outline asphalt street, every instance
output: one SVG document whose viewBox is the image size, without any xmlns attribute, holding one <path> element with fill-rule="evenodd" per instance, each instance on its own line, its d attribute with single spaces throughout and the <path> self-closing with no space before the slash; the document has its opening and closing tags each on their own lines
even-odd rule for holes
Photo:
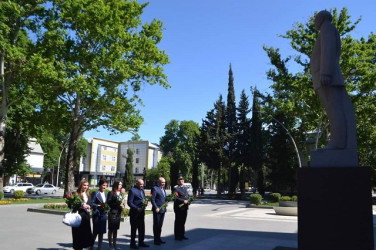
<svg viewBox="0 0 376 250">
<path fill-rule="evenodd" d="M 297 217 L 291 216 L 280 216 L 275 214 L 273 209 L 247 208 L 248 202 L 244 201 L 201 199 L 191 204 L 186 224 L 186 235 L 190 239 L 183 241 L 175 241 L 173 236 L 174 218 L 174 213 L 170 202 L 163 226 L 162 237 L 167 243 L 159 246 L 153 245 L 152 215 L 147 215 L 145 219 L 146 231 L 145 242 L 150 245 L 150 249 L 170 250 L 177 249 L 197 250 L 220 249 L 232 250 L 239 249 L 262 250 L 288 250 L 297 249 Z M 71 249 L 72 243 L 71 228 L 62 223 L 62 215 L 58 215 L 28 212 L 27 208 L 39 208 L 40 204 L 33 205 L 6 205 L 0 206 L 0 235 L 1 249 L 35 249 L 46 250 Z M 130 237 L 130 229 L 129 220 L 121 223 L 120 229 L 118 233 L 118 249 L 129 249 Z M 107 235 L 104 235 L 104 249 L 108 249 Z M 374 234 L 376 232 L 374 223 Z"/>
<path fill-rule="evenodd" d="M 167 243 L 160 246 L 153 245 L 152 221 L 152 215 L 147 215 L 145 220 L 146 230 L 146 243 L 150 245 L 150 249 L 253 249 L 257 250 L 270 249 L 297 249 L 297 217 L 276 216 L 272 209 L 264 209 L 246 208 L 248 202 L 213 200 L 196 200 L 190 207 L 186 224 L 186 235 L 190 239 L 183 241 L 175 241 L 173 236 L 174 214 L 170 202 L 163 226 L 162 237 Z M 27 208 L 36 208 L 42 205 L 8 205 L 0 206 L 0 225 L 1 249 L 37 249 L 44 250 L 71 249 L 72 243 L 71 228 L 63 224 L 61 215 L 55 215 L 31 212 L 27 212 Z M 130 235 L 130 228 L 129 221 L 124 221 L 121 225 L 118 235 L 118 248 L 123 249 L 129 249 Z M 105 240 L 104 249 L 107 249 L 107 240 Z M 107 239 L 107 235 L 103 238 Z"/>
</svg>

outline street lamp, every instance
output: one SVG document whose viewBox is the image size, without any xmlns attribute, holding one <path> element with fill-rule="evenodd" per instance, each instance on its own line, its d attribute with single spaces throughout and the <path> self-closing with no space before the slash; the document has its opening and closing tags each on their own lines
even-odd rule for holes
<svg viewBox="0 0 376 250">
<path fill-rule="evenodd" d="M 271 115 L 264 113 L 260 111 L 255 111 L 258 112 L 261 114 L 264 114 L 269 116 L 280 125 L 281 125 L 284 130 L 285 128 L 285 130 L 287 134 L 290 138 L 294 146 L 296 153 L 299 165 L 299 168 L 303 167 L 302 166 L 300 157 L 299 152 L 294 139 L 287 128 L 279 121 Z"/>
</svg>

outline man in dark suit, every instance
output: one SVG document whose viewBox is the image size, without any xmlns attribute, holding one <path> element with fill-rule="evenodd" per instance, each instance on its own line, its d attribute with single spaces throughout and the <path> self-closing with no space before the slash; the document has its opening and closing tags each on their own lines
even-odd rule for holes
<svg viewBox="0 0 376 250">
<path fill-rule="evenodd" d="M 187 190 L 184 186 L 184 180 L 183 176 L 179 173 L 177 180 L 177 186 L 175 186 L 175 188 L 174 192 L 176 196 L 176 198 L 174 201 L 175 222 L 174 226 L 174 230 L 175 240 L 181 241 L 182 240 L 188 240 L 188 239 L 185 235 L 185 225 L 189 203 L 188 201 L 189 199 L 188 191 Z"/>
<path fill-rule="evenodd" d="M 151 203 L 152 201 L 153 219 L 153 226 L 154 240 L 154 244 L 157 245 L 163 244 L 166 242 L 161 240 L 161 234 L 166 208 L 159 208 L 165 203 L 166 199 L 166 193 L 164 189 L 165 185 L 165 180 L 162 176 L 158 180 L 158 185 L 157 185 L 153 187 L 151 192 L 152 196 Z"/>
<path fill-rule="evenodd" d="M 143 179 L 138 179 L 135 186 L 129 191 L 127 203 L 130 208 L 129 217 L 130 215 L 131 235 L 131 242 L 130 247 L 133 249 L 137 249 L 140 247 L 148 247 L 150 246 L 144 243 L 145 233 L 145 224 L 144 220 L 145 216 L 145 210 L 147 203 L 145 194 L 143 189 L 144 183 Z M 139 243 L 137 247 L 135 239 L 136 237 L 136 232 L 138 229 L 138 235 Z"/>
</svg>

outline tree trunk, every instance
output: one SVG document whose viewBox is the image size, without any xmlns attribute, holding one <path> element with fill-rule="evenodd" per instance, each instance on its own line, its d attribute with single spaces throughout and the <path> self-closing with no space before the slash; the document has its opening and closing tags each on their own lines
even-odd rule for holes
<svg viewBox="0 0 376 250">
<path fill-rule="evenodd" d="M 219 166 L 218 171 L 217 186 L 217 196 L 220 197 L 221 193 L 222 186 L 220 185 L 221 171 L 221 166 Z"/>
<path fill-rule="evenodd" d="M 66 163 L 65 182 L 64 192 L 64 196 L 65 198 L 67 194 L 74 192 L 75 186 L 74 174 L 75 170 L 77 156 L 76 152 L 77 148 L 77 144 L 80 137 L 81 136 L 80 127 L 79 123 L 75 122 L 73 125 L 72 130 L 70 134 L 68 149 L 68 154 Z"/>
<path fill-rule="evenodd" d="M 5 74 L 4 76 L 5 51 L 2 51 L 1 55 L 0 56 L 0 77 L 2 94 L 0 121 L 0 189 L 1 193 L 3 191 L 4 181 L 5 170 L 4 167 L 4 154 L 5 138 L 6 126 L 6 122 L 8 107 L 8 102 L 7 104 L 8 96 L 8 86 L 10 86 L 6 83 Z"/>
</svg>

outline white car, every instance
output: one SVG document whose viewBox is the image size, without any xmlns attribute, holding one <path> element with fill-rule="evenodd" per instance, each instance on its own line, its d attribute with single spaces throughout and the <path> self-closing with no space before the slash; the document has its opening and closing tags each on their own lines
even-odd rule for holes
<svg viewBox="0 0 376 250">
<path fill-rule="evenodd" d="M 3 189 L 4 193 L 12 193 L 13 195 L 14 191 L 22 190 L 20 191 L 27 192 L 25 191 L 29 188 L 33 188 L 35 186 L 31 183 L 17 183 L 13 186 L 5 186 Z"/>
<path fill-rule="evenodd" d="M 191 184 L 192 183 L 184 183 L 183 186 L 186 187 L 187 191 L 190 196 L 193 196 L 193 188 Z"/>
<path fill-rule="evenodd" d="M 51 184 L 37 184 L 32 190 L 28 190 L 28 193 L 34 193 L 38 195 L 43 194 L 55 194 L 58 189 L 59 188 Z"/>
</svg>

